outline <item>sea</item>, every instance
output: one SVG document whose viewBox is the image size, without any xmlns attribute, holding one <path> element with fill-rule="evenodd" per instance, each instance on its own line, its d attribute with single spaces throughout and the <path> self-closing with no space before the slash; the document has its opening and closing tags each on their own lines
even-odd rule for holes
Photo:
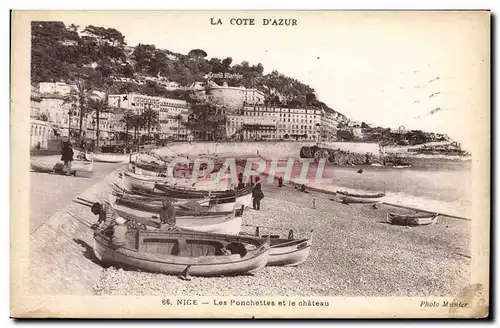
<svg viewBox="0 0 500 328">
<path fill-rule="evenodd" d="M 375 166 L 374 165 L 336 166 L 326 162 L 322 174 L 317 178 L 314 169 L 309 172 L 307 186 L 332 191 L 341 190 L 355 192 L 386 193 L 385 202 L 398 205 L 411 207 L 423 210 L 470 219 L 472 203 L 471 176 L 471 161 L 430 157 L 424 158 L 411 158 L 412 167 L 399 168 Z M 257 158 L 255 148 L 260 150 L 258 157 L 267 161 L 266 174 L 269 170 L 271 158 L 280 158 L 279 166 L 285 166 L 291 155 L 298 153 L 296 145 L 279 145 L 279 149 L 272 144 L 258 145 L 250 144 L 245 147 L 253 156 L 244 156 Z M 219 144 L 219 148 L 209 149 L 207 145 L 191 145 L 176 149 L 178 156 L 181 151 L 188 153 L 218 153 L 220 157 L 232 156 L 237 148 L 233 145 L 224 145 L 227 149 L 225 153 L 221 152 L 223 144 Z M 293 158 L 294 163 L 291 175 L 292 181 L 301 174 L 302 163 L 300 158 Z M 157 153 L 164 155 L 172 155 L 172 148 L 164 148 Z M 278 172 L 275 176 L 285 176 Z M 238 153 L 243 148 L 238 147 Z"/>
</svg>

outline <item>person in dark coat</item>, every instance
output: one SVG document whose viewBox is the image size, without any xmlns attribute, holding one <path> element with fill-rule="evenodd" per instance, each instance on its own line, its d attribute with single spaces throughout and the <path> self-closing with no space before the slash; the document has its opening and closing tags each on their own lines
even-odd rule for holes
<svg viewBox="0 0 500 328">
<path fill-rule="evenodd" d="M 239 190 L 245 188 L 245 185 L 243 181 L 243 175 L 244 174 L 240 173 L 238 175 L 238 181 L 237 188 L 235 189 Z"/>
<path fill-rule="evenodd" d="M 61 159 L 64 163 L 64 167 L 66 172 L 66 176 L 71 174 L 71 163 L 73 160 L 73 154 L 74 156 L 73 150 L 70 143 L 68 142 L 64 142 L 62 150 L 62 155 Z"/>
<path fill-rule="evenodd" d="M 161 225 L 160 229 L 162 230 L 171 228 L 176 226 L 176 210 L 174 205 L 172 199 L 165 199 L 163 202 L 162 210 L 160 212 L 160 219 Z"/>
<path fill-rule="evenodd" d="M 283 187 L 283 177 L 279 177 L 278 180 L 278 187 L 281 188 Z"/>
<path fill-rule="evenodd" d="M 262 198 L 263 200 L 264 196 L 260 180 L 260 177 L 256 177 L 255 180 L 255 184 L 253 187 L 252 193 L 253 201 L 253 208 L 256 210 L 260 210 L 260 203 Z"/>
</svg>

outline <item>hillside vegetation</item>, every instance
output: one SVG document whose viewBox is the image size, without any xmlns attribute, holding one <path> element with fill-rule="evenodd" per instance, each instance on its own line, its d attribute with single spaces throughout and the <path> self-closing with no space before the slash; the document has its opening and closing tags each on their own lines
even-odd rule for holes
<svg viewBox="0 0 500 328">
<path fill-rule="evenodd" d="M 125 82 L 117 82 L 112 79 L 117 77 L 138 78 L 163 76 L 172 82 L 176 82 L 182 87 L 188 87 L 194 82 L 204 81 L 206 75 L 210 73 L 226 73 L 243 75 L 241 79 L 215 80 L 219 84 L 225 82 L 230 86 L 241 86 L 258 89 L 266 94 L 266 103 L 270 105 L 284 105 L 293 108 L 307 106 L 321 108 L 329 112 L 336 112 L 325 104 L 317 100 L 314 89 L 298 80 L 284 75 L 275 70 L 268 74 L 264 74 L 264 66 L 260 63 L 253 65 L 246 61 L 234 64 L 231 57 L 207 59 L 209 55 L 201 49 L 194 49 L 187 54 L 181 54 L 165 49 L 157 49 L 155 45 L 141 44 L 134 47 L 127 46 L 125 38 L 117 29 L 93 26 L 81 27 L 56 21 L 33 21 L 32 26 L 32 72 L 31 79 L 33 83 L 42 82 L 69 82 L 81 77 L 86 80 L 94 87 L 109 93 L 119 93 L 138 92 L 148 95 L 190 100 L 184 90 L 169 91 L 153 81 L 148 81 L 143 85 Z"/>
</svg>

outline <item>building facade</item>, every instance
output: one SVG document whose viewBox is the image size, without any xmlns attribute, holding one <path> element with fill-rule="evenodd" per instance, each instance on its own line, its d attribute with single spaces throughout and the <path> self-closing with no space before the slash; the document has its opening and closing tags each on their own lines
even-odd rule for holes
<svg viewBox="0 0 500 328">
<path fill-rule="evenodd" d="M 50 127 L 48 121 L 41 119 L 45 117 L 43 117 L 40 105 L 42 100 L 38 91 L 36 87 L 32 86 L 31 90 L 30 101 L 30 149 L 34 149 L 38 148 L 42 149 L 46 149 L 48 145 L 48 140 L 50 132 Z"/>
<path fill-rule="evenodd" d="M 133 112 L 140 115 L 145 110 L 150 108 L 158 112 L 159 124 L 159 128 L 152 131 L 162 139 L 174 138 L 175 139 L 186 139 L 189 132 L 186 128 L 183 123 L 188 121 L 189 105 L 186 101 L 181 100 L 135 94 L 120 94 L 118 95 L 109 95 L 108 103 L 110 108 L 120 109 Z M 147 133 L 147 130 L 144 128 L 140 130 L 140 135 Z"/>
<path fill-rule="evenodd" d="M 30 149 L 47 149 L 49 137 L 50 127 L 48 123 L 49 122 L 38 120 L 35 118 L 30 118 Z"/>
<path fill-rule="evenodd" d="M 236 115 L 228 115 L 226 127 L 227 138 L 241 140 L 258 140 L 262 139 L 273 140 L 317 140 L 321 130 L 323 112 L 319 109 L 312 109 L 308 108 L 298 109 L 279 107 L 255 106 L 246 106 Z"/>
<path fill-rule="evenodd" d="M 41 103 L 42 99 L 40 93 L 36 87 L 35 86 L 31 86 L 30 103 L 30 117 L 36 118 L 40 117 L 42 113 L 41 108 Z"/>
</svg>

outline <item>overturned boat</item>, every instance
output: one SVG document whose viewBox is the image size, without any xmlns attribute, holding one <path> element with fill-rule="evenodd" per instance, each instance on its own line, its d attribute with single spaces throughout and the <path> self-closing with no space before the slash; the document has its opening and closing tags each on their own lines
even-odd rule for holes
<svg viewBox="0 0 500 328">
<path fill-rule="evenodd" d="M 109 163 L 126 163 L 130 161 L 132 154 L 118 154 L 96 153 L 89 153 L 85 152 L 85 158 L 87 161 L 91 161 Z"/>
<path fill-rule="evenodd" d="M 337 199 L 341 202 L 345 204 L 354 203 L 373 204 L 377 204 L 383 201 L 384 197 L 385 197 L 385 193 L 377 193 L 373 194 L 367 193 L 352 193 L 344 191 L 336 191 L 335 195 Z"/>
<path fill-rule="evenodd" d="M 423 225 L 427 225 L 436 223 L 439 215 L 438 213 L 428 213 L 409 215 L 405 215 L 393 213 L 388 213 L 387 218 L 390 223 L 394 225 L 413 226 Z"/>
</svg>

